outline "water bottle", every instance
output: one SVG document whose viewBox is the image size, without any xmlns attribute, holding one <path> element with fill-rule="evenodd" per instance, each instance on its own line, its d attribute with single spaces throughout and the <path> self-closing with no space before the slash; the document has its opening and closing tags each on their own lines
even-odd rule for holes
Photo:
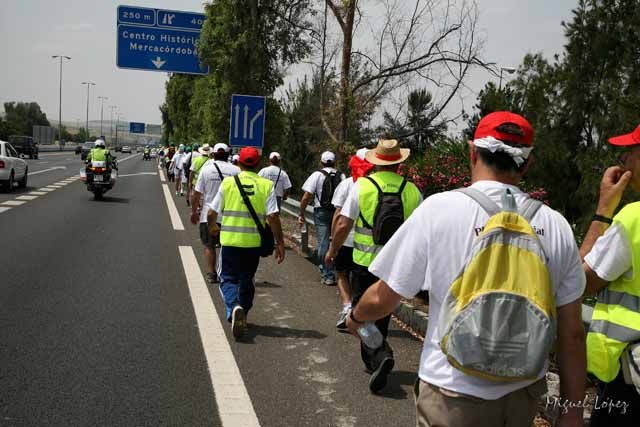
<svg viewBox="0 0 640 427">
<path fill-rule="evenodd" d="M 365 323 L 356 330 L 363 343 L 367 347 L 371 349 L 376 349 L 382 346 L 383 342 L 383 337 L 381 333 L 374 323 L 369 322 Z"/>
</svg>

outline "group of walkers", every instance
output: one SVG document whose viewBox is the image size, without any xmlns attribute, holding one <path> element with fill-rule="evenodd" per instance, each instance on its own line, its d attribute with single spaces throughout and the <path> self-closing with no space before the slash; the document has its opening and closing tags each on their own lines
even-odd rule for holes
<svg viewBox="0 0 640 427">
<path fill-rule="evenodd" d="M 369 378 L 369 388 L 374 394 L 383 390 L 395 363 L 393 351 L 387 340 L 390 316 L 403 298 L 411 298 L 421 291 L 429 292 L 429 318 L 415 391 L 417 426 L 530 426 L 546 388 L 546 375 L 553 352 L 560 379 L 560 397 L 549 403 L 560 408 L 559 426 L 583 426 L 583 407 L 592 403 L 591 426 L 636 426 L 640 417 L 640 275 L 634 271 L 640 267 L 640 202 L 628 204 L 616 214 L 626 186 L 640 193 L 640 126 L 632 133 L 609 139 L 611 144 L 622 148 L 619 165 L 605 170 L 594 218 L 579 250 L 566 218 L 548 206 L 527 196 L 518 186 L 533 161 L 534 130 L 524 117 L 508 112 L 494 112 L 482 118 L 469 145 L 472 186 L 424 198 L 416 186 L 398 173 L 398 168 L 411 154 L 395 140 L 380 140 L 374 149 L 360 149 L 349 159 L 350 178 L 336 168 L 336 155 L 328 150 L 320 155 L 321 168 L 311 174 L 302 186 L 299 222 L 304 223 L 307 206 L 313 206 L 321 284 L 338 288 L 341 305 L 336 326 L 360 338 L 360 354 Z M 218 143 L 212 149 L 206 144 L 198 150 L 203 159 L 193 159 L 187 176 L 191 193 L 191 222 L 199 227 L 207 264 L 207 280 L 219 286 L 234 338 L 242 337 L 255 292 L 254 279 L 260 258 L 275 253 L 277 263 L 284 261 L 284 246 L 279 211 L 292 186 L 276 152 L 269 155 L 270 166 L 259 171 L 261 153 L 247 146 L 240 151 L 237 166 L 230 163 L 228 146 Z M 597 294 L 597 303 L 585 338 L 582 315 L 582 298 Z M 587 372 L 598 387 L 596 401 L 586 401 Z M 185 162 L 174 158 L 187 152 L 180 146 L 169 162 L 184 174 Z M 216 246 L 222 247 L 216 260 Z"/>
</svg>

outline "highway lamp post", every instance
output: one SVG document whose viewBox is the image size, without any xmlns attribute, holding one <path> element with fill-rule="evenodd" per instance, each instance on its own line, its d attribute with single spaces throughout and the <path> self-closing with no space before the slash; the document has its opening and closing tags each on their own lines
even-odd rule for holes
<svg viewBox="0 0 640 427">
<path fill-rule="evenodd" d="M 103 137 L 103 113 L 104 101 L 108 99 L 108 97 L 100 96 L 98 96 L 98 98 L 101 102 L 101 106 L 100 123 L 100 137 Z"/>
<path fill-rule="evenodd" d="M 82 85 L 86 85 L 87 87 L 87 94 L 86 115 L 86 122 L 85 122 L 87 134 L 90 138 L 90 133 L 88 124 L 89 112 L 89 100 L 90 86 L 92 85 L 96 86 L 94 82 L 86 81 L 88 82 L 82 82 Z"/>
<path fill-rule="evenodd" d="M 110 119 L 110 142 L 113 142 L 113 116 L 114 110 L 118 109 L 116 108 L 118 107 L 114 105 L 110 105 L 109 108 L 111 112 Z"/>
<path fill-rule="evenodd" d="M 502 81 L 503 77 L 503 72 L 508 72 L 506 73 L 513 74 L 516 70 L 516 69 L 512 67 L 501 67 L 500 70 L 499 87 L 499 91 L 501 91 Z"/>
<path fill-rule="evenodd" d="M 62 74 L 63 68 L 62 64 L 64 59 L 71 60 L 71 57 L 63 55 L 53 55 L 52 58 L 55 59 L 59 59 L 60 64 L 59 83 L 59 127 L 58 125 L 59 131 L 59 136 L 58 134 L 59 142 L 59 149 L 62 150 L 63 141 L 62 130 Z"/>
</svg>

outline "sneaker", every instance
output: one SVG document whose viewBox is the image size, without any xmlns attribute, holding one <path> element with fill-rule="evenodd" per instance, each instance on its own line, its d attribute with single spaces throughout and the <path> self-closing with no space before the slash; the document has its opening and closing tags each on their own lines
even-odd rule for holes
<svg viewBox="0 0 640 427">
<path fill-rule="evenodd" d="M 340 314 L 338 321 L 336 325 L 337 328 L 343 330 L 347 329 L 347 324 L 346 326 L 347 319 L 350 309 L 351 308 L 344 307 Z"/>
<path fill-rule="evenodd" d="M 219 283 L 219 279 L 216 272 L 213 273 L 207 273 L 207 280 L 209 284 L 214 284 Z"/>
<path fill-rule="evenodd" d="M 237 339 L 241 337 L 246 327 L 246 316 L 243 308 L 239 305 L 233 308 L 232 315 L 232 332 L 233 336 Z"/>
<path fill-rule="evenodd" d="M 325 279 L 323 279 L 322 283 L 327 286 L 335 286 L 336 284 L 336 283 L 335 279 L 329 278 Z"/>
<path fill-rule="evenodd" d="M 390 373 L 393 368 L 395 363 L 393 357 L 387 357 L 383 359 L 383 360 L 375 371 L 371 375 L 369 383 L 369 388 L 372 393 L 378 393 L 386 386 L 388 374 Z"/>
</svg>

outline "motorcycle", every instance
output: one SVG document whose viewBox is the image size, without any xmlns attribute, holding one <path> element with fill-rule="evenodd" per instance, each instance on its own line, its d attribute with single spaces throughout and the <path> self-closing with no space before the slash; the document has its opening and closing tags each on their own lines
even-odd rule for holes
<svg viewBox="0 0 640 427">
<path fill-rule="evenodd" d="M 151 159 L 150 152 L 146 151 L 143 154 L 143 160 L 149 160 Z"/>
<path fill-rule="evenodd" d="M 84 168 L 80 170 L 80 176 L 82 181 L 85 182 L 88 191 L 93 193 L 95 200 L 101 200 L 104 193 L 112 189 L 115 185 L 118 173 L 117 164 L 115 158 L 113 158 L 111 168 L 108 168 L 106 162 L 96 161 L 89 164 Z"/>
</svg>

